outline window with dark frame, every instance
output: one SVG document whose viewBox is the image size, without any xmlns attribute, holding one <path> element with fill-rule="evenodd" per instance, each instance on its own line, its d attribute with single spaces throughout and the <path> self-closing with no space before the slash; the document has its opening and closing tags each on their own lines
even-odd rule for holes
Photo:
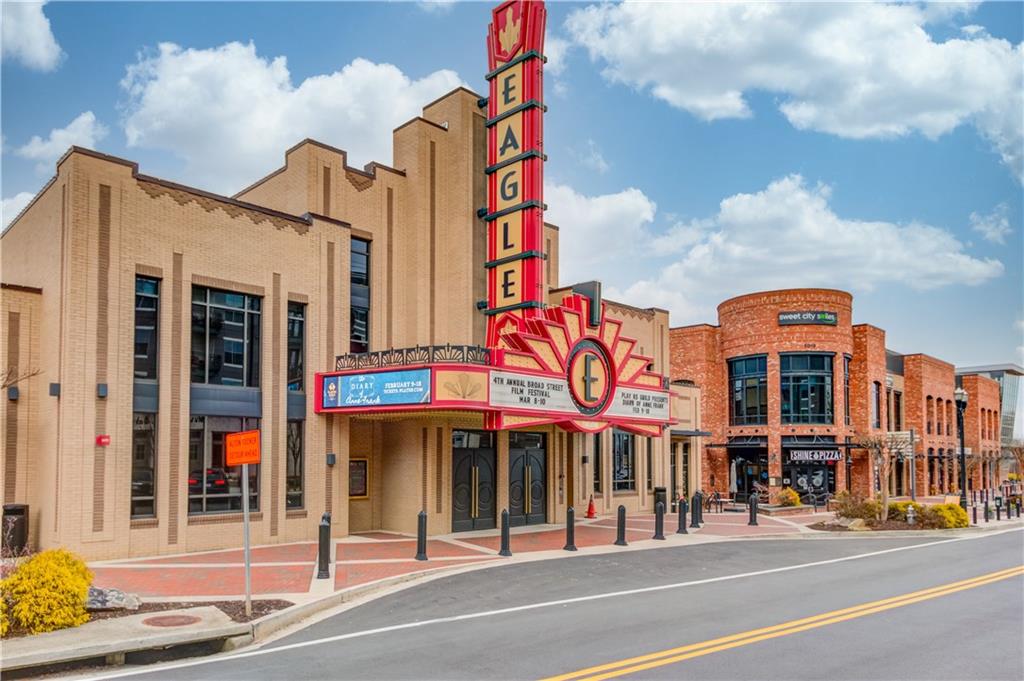
<svg viewBox="0 0 1024 681">
<path fill-rule="evenodd" d="M 852 421 L 851 415 L 850 366 L 852 357 L 844 356 L 844 401 L 845 425 L 851 425 Z"/>
<path fill-rule="evenodd" d="M 877 429 L 881 427 L 881 415 L 882 411 L 881 398 L 881 394 L 882 390 L 881 383 L 876 381 L 872 385 L 871 411 L 872 427 Z"/>
<path fill-rule="evenodd" d="M 192 287 L 191 383 L 253 387 L 260 387 L 260 341 L 261 301 L 260 297 L 197 286 Z"/>
<path fill-rule="evenodd" d="M 286 509 L 300 509 L 304 507 L 304 420 L 288 420 L 287 425 L 286 494 Z"/>
<path fill-rule="evenodd" d="M 767 377 L 767 355 L 748 357 L 728 360 L 732 407 L 730 411 L 730 425 L 745 425 L 766 424 L 768 412 Z"/>
<path fill-rule="evenodd" d="M 248 430 L 260 430 L 260 418 L 248 418 L 212 416 L 191 416 L 189 435 L 189 463 L 187 483 L 189 506 L 189 514 L 200 514 L 238 512 L 242 511 L 241 466 L 226 467 L 225 438 L 227 434 Z M 259 511 L 259 464 L 248 466 L 249 477 L 250 511 Z"/>
<path fill-rule="evenodd" d="M 136 276 L 134 358 L 134 379 L 139 380 L 157 380 L 158 364 L 159 321 L 159 280 L 142 276 Z"/>
<path fill-rule="evenodd" d="M 632 434 L 615 429 L 613 433 L 613 462 L 612 491 L 627 491 L 636 489 L 635 462 L 636 464 L 635 439 Z"/>
<path fill-rule="evenodd" d="M 350 270 L 350 345 L 349 352 L 354 353 L 364 353 L 369 351 L 370 291 L 370 242 L 365 240 L 352 238 L 351 243 Z"/>
<path fill-rule="evenodd" d="M 306 305 L 301 303 L 289 302 L 288 307 L 287 345 L 288 355 L 287 378 L 288 390 L 292 392 L 304 392 L 304 350 Z"/>
<path fill-rule="evenodd" d="M 781 354 L 780 359 L 781 420 L 785 424 L 832 424 L 834 420 L 833 405 L 833 356 L 826 354 L 809 354 Z"/>
<path fill-rule="evenodd" d="M 132 450 L 131 507 L 131 518 L 148 518 L 156 516 L 155 496 L 156 440 L 157 435 L 156 424 L 156 413 L 133 413 Z"/>
<path fill-rule="evenodd" d="M 600 494 L 602 491 L 601 478 L 602 474 L 601 467 L 601 433 L 594 433 L 593 438 L 593 491 Z"/>
<path fill-rule="evenodd" d="M 893 413 L 895 424 L 895 431 L 903 431 L 902 393 L 898 391 L 894 391 L 893 396 Z"/>
<path fill-rule="evenodd" d="M 646 488 L 649 492 L 653 490 L 653 438 L 648 437 L 646 440 L 646 458 L 645 462 L 646 466 Z"/>
</svg>

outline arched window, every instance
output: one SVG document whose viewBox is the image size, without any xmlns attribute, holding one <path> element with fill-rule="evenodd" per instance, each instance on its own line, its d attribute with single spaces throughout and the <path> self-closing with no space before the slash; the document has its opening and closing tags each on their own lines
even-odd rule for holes
<svg viewBox="0 0 1024 681">
<path fill-rule="evenodd" d="M 936 398 L 935 406 L 936 410 L 935 424 L 936 426 L 936 434 L 942 435 L 943 430 L 943 425 L 944 413 L 943 400 L 940 398 Z"/>
<path fill-rule="evenodd" d="M 927 434 L 931 434 L 933 429 L 934 415 L 934 409 L 933 398 L 929 395 L 926 399 L 926 430 Z"/>
<path fill-rule="evenodd" d="M 946 434 L 947 436 L 951 434 L 951 426 L 953 419 L 953 406 L 952 401 L 946 400 Z"/>
</svg>

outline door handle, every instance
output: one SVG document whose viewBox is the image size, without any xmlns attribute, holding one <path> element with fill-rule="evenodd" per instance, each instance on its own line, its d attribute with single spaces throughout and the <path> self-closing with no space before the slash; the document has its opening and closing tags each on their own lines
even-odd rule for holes
<svg viewBox="0 0 1024 681">
<path fill-rule="evenodd" d="M 472 517 L 474 518 L 478 517 L 478 467 L 474 466 L 472 469 L 472 511 Z"/>
<path fill-rule="evenodd" d="M 532 494 L 531 479 L 531 469 L 528 464 L 525 470 L 525 500 L 525 510 L 526 514 L 530 514 L 531 510 L 531 498 Z"/>
</svg>

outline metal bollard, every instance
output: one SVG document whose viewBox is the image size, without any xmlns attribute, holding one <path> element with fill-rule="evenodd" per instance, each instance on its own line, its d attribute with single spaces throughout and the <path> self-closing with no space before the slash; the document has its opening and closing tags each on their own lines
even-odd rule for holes
<svg viewBox="0 0 1024 681">
<path fill-rule="evenodd" d="M 984 518 L 986 523 L 990 521 L 990 510 L 988 501 L 986 500 L 984 503 Z"/>
<path fill-rule="evenodd" d="M 687 503 L 685 499 L 680 499 L 678 505 L 678 527 L 676 533 L 679 534 L 688 534 L 686 517 L 687 511 Z"/>
<path fill-rule="evenodd" d="M 699 522 L 700 498 L 699 493 L 695 492 L 692 497 L 691 510 L 691 517 L 690 528 L 699 528 L 700 526 Z"/>
<path fill-rule="evenodd" d="M 665 508 L 663 503 L 659 501 L 656 503 L 655 510 L 655 529 L 653 539 L 656 540 L 665 540 L 664 531 L 664 520 Z"/>
<path fill-rule="evenodd" d="M 698 494 L 699 503 L 697 508 L 698 520 L 699 524 L 703 525 L 704 523 L 703 517 L 704 509 L 704 505 L 705 495 L 702 491 L 698 490 L 697 494 Z"/>
<path fill-rule="evenodd" d="M 330 576 L 329 563 L 330 565 L 331 541 L 331 513 L 325 512 L 322 517 L 319 528 L 318 565 L 317 579 L 328 579 Z"/>
<path fill-rule="evenodd" d="M 748 526 L 757 526 L 758 524 L 757 518 L 758 506 L 758 494 L 755 493 L 751 495 L 749 502 L 749 517 Z"/>
<path fill-rule="evenodd" d="M 999 521 L 1002 519 L 1001 516 L 1001 506 L 997 504 L 996 507 L 996 520 Z"/>
<path fill-rule="evenodd" d="M 626 509 L 623 505 L 618 506 L 617 521 L 617 535 L 614 544 L 618 546 L 627 546 L 625 535 Z"/>
<path fill-rule="evenodd" d="M 503 509 L 501 515 L 501 545 L 499 555 L 503 557 L 510 557 L 512 554 L 510 548 L 510 539 L 509 514 L 507 509 Z"/>
<path fill-rule="evenodd" d="M 426 512 L 421 510 L 418 515 L 417 546 L 416 560 L 424 561 L 428 560 L 427 555 L 427 516 Z"/>
<path fill-rule="evenodd" d="M 575 544 L 575 513 L 574 509 L 571 505 L 567 510 L 566 531 L 566 543 L 562 550 L 569 551 L 577 551 L 577 548 Z"/>
<path fill-rule="evenodd" d="M 973 505 L 975 506 L 972 506 L 973 516 L 973 524 L 976 525 L 978 524 L 977 516 L 977 512 L 978 508 L 977 505 Z"/>
</svg>

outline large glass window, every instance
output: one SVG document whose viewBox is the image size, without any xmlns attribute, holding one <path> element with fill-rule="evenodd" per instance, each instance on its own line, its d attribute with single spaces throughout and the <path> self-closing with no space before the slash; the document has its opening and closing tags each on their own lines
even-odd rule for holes
<svg viewBox="0 0 1024 681">
<path fill-rule="evenodd" d="M 601 478 L 602 474 L 601 465 L 601 433 L 595 433 L 593 437 L 593 491 L 600 494 L 602 491 Z"/>
<path fill-rule="evenodd" d="M 844 402 L 845 424 L 849 426 L 852 422 L 851 413 L 850 369 L 851 357 L 847 356 L 844 356 Z"/>
<path fill-rule="evenodd" d="M 370 242 L 359 239 L 351 239 L 350 282 L 350 353 L 363 353 L 368 351 L 369 345 L 369 322 L 370 294 L 369 290 Z"/>
<path fill-rule="evenodd" d="M 613 491 L 630 490 L 636 490 L 635 467 L 635 439 L 633 435 L 616 429 L 613 433 L 613 466 L 612 487 Z"/>
<path fill-rule="evenodd" d="M 872 386 L 871 409 L 872 428 L 881 428 L 881 415 L 882 411 L 881 400 L 881 393 L 882 389 L 880 382 L 873 382 Z"/>
<path fill-rule="evenodd" d="M 729 360 L 729 376 L 732 394 L 732 406 L 730 412 L 730 425 L 766 424 L 768 412 L 767 379 L 767 356 L 763 355 Z"/>
<path fill-rule="evenodd" d="M 260 379 L 260 319 L 261 301 L 259 297 L 193 286 L 192 303 L 191 381 L 195 383 L 258 387 Z"/>
<path fill-rule="evenodd" d="M 135 379 L 157 380 L 158 321 L 159 305 L 159 280 L 146 277 L 136 276 L 135 314 L 134 365 L 134 375 Z"/>
<path fill-rule="evenodd" d="M 189 446 L 189 473 L 188 477 L 189 513 L 194 514 L 242 511 L 241 466 L 227 467 L 225 455 L 225 436 L 230 433 L 260 429 L 260 420 L 255 418 L 220 417 L 210 416 L 191 416 L 190 421 Z M 250 510 L 259 510 L 259 465 L 249 465 L 249 476 Z"/>
<path fill-rule="evenodd" d="M 653 438 L 648 437 L 646 440 L 646 458 L 645 462 L 646 476 L 646 489 L 650 492 L 653 488 Z"/>
<path fill-rule="evenodd" d="M 156 516 L 155 497 L 156 435 L 156 414 L 148 413 L 133 413 L 132 453 L 131 504 L 131 518 L 152 517 Z"/>
<path fill-rule="evenodd" d="M 780 358 L 781 390 L 781 423 L 802 423 L 829 424 L 833 423 L 833 359 L 832 355 L 816 354 L 782 354 Z"/>
<path fill-rule="evenodd" d="M 305 317 L 306 305 L 300 303 L 288 302 L 288 326 L 287 331 L 288 353 L 288 365 L 287 372 L 288 390 L 299 392 L 304 391 L 304 351 Z"/>
<path fill-rule="evenodd" d="M 299 509 L 304 507 L 304 420 L 289 420 L 287 424 L 286 494 L 286 509 Z"/>
</svg>

